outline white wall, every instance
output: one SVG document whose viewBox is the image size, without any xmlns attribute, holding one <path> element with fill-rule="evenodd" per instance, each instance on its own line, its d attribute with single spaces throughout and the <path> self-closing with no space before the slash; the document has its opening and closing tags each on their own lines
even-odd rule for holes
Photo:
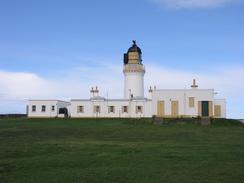
<svg viewBox="0 0 244 183">
<path fill-rule="evenodd" d="M 67 102 L 55 100 L 33 100 L 29 101 L 28 117 L 57 117 L 59 109 L 64 107 L 68 108 L 69 114 L 74 118 L 92 118 L 96 117 L 109 118 L 135 118 L 152 117 L 153 115 L 157 115 L 157 101 L 165 101 L 165 116 L 171 116 L 171 101 L 177 100 L 179 103 L 179 116 L 183 115 L 186 116 L 191 116 L 195 117 L 198 116 L 198 101 L 213 101 L 213 112 L 214 110 L 214 105 L 221 105 L 221 117 L 226 117 L 226 103 L 224 99 L 214 100 L 214 90 L 210 89 L 209 90 L 195 89 L 184 89 L 182 90 L 154 90 L 152 94 L 152 100 L 145 99 L 141 99 L 125 100 L 126 99 L 118 100 L 107 100 L 103 99 L 99 100 L 71 100 L 71 103 Z M 189 97 L 194 97 L 195 99 L 194 107 L 192 108 L 189 107 Z M 136 112 L 136 106 L 143 106 L 143 113 Z M 100 106 L 100 113 L 94 113 L 94 106 L 98 106 L 96 105 Z M 128 106 L 128 113 L 122 113 L 122 106 Z M 78 106 L 84 106 L 84 112 L 80 113 L 78 111 Z M 114 112 L 109 112 L 108 107 L 110 106 L 114 106 Z M 46 111 L 44 112 L 41 111 L 42 105 L 46 105 Z M 32 105 L 36 105 L 36 112 L 32 112 Z M 50 110 L 52 105 L 56 106 L 55 107 L 55 111 Z"/>
<path fill-rule="evenodd" d="M 28 106 L 28 117 L 57 117 L 58 113 L 60 108 L 67 107 L 70 105 L 69 102 L 67 102 L 56 100 L 30 100 Z M 42 107 L 43 105 L 46 106 L 46 111 L 44 112 L 42 112 Z M 34 113 L 32 110 L 32 106 L 34 105 L 36 106 L 36 110 Z M 52 106 L 55 106 L 55 110 L 53 112 L 52 110 Z"/>
<path fill-rule="evenodd" d="M 144 73 L 142 72 L 126 72 L 124 75 L 124 97 L 125 99 L 129 99 L 131 94 L 133 94 L 133 97 L 144 97 Z"/>
<path fill-rule="evenodd" d="M 96 100 L 72 100 L 70 110 L 72 118 L 73 117 L 79 118 L 92 117 L 116 118 L 133 118 L 148 117 L 152 117 L 151 108 L 151 101 L 143 100 L 132 101 L 128 100 Z M 136 106 L 142 106 L 143 108 L 143 112 L 141 113 L 136 113 Z M 96 105 L 100 106 L 101 111 L 99 112 L 101 113 L 94 113 L 94 106 L 97 106 Z M 78 106 L 82 106 L 85 108 L 84 109 L 83 113 L 78 113 L 78 109 L 77 111 Z M 128 113 L 123 113 L 122 110 L 122 106 L 128 106 Z M 115 110 L 114 113 L 109 112 L 108 107 L 113 105 Z"/>
<path fill-rule="evenodd" d="M 214 90 L 210 89 L 209 90 L 193 89 L 183 89 L 181 90 L 154 90 L 152 96 L 153 94 L 152 101 L 153 115 L 157 115 L 157 102 L 160 101 L 164 101 L 165 105 L 165 115 L 170 117 L 171 113 L 171 101 L 175 101 L 175 100 L 179 102 L 179 115 L 194 116 L 198 116 L 198 101 L 213 101 L 214 99 Z M 189 97 L 194 97 L 195 99 L 194 104 L 194 108 L 190 108 L 189 105 Z"/>
</svg>

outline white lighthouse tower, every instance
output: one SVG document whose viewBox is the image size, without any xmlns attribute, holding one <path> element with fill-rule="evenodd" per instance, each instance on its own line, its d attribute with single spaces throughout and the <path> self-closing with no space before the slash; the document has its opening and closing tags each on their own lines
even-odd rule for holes
<svg viewBox="0 0 244 183">
<path fill-rule="evenodd" d="M 144 98 L 144 79 L 145 69 L 142 63 L 141 55 L 142 55 L 141 49 L 137 46 L 136 41 L 133 41 L 133 43 L 132 47 L 129 48 L 127 53 L 124 54 L 124 67 L 123 71 L 124 75 L 124 97 L 125 99 L 129 99 L 137 97 Z"/>
</svg>

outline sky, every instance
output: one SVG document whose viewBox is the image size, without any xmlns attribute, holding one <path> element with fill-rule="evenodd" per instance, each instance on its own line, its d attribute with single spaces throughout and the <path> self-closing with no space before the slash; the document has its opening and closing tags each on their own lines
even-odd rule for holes
<svg viewBox="0 0 244 183">
<path fill-rule="evenodd" d="M 131 45 L 132 40 L 136 40 L 142 51 L 143 64 L 146 68 L 145 83 L 145 96 L 149 87 L 155 85 L 161 89 L 189 88 L 194 77 L 200 88 L 213 88 L 217 91 L 216 98 L 225 98 L 227 102 L 227 118 L 244 118 L 244 0 L 122 0 L 118 1 L 110 0 L 44 0 L 40 1 L 34 0 L 0 0 L 0 113 L 24 113 L 28 99 L 57 99 L 68 100 L 72 98 L 86 98 L 90 96 L 89 91 L 92 86 L 98 86 L 102 95 L 111 98 L 123 98 L 123 55 Z"/>
</svg>

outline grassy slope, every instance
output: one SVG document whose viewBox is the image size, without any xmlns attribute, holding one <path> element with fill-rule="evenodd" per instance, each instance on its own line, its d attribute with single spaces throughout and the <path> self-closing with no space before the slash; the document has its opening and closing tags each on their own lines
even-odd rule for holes
<svg viewBox="0 0 244 183">
<path fill-rule="evenodd" d="M 194 124 L 187 124 L 183 123 L 179 124 L 158 126 L 153 125 L 146 121 L 132 120 L 105 120 L 85 119 L 81 120 L 77 119 L 68 120 L 26 119 L 0 119 L 0 182 L 21 182 L 25 183 L 30 182 L 67 182 L 86 182 L 90 183 L 97 182 L 101 183 L 116 182 L 124 182 L 128 183 L 133 182 L 147 183 L 160 182 L 212 182 L 210 183 L 219 182 L 223 183 L 228 182 L 244 182 L 244 126 L 237 123 L 232 124 L 228 121 L 215 122 L 214 125 L 205 127 Z"/>
</svg>

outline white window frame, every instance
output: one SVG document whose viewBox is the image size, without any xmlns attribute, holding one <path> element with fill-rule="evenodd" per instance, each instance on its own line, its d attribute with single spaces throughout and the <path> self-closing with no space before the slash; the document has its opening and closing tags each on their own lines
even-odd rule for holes
<svg viewBox="0 0 244 183">
<path fill-rule="evenodd" d="M 136 106 L 136 113 L 141 113 L 142 115 L 143 111 L 143 106 L 139 105 L 141 106 Z M 139 108 L 140 108 L 140 109 L 139 110 Z"/>
<path fill-rule="evenodd" d="M 100 105 L 95 105 L 94 108 L 94 113 L 100 113 L 101 110 Z"/>
<path fill-rule="evenodd" d="M 111 113 L 115 113 L 115 106 L 108 106 L 108 112 Z"/>
<path fill-rule="evenodd" d="M 32 105 L 31 110 L 32 112 L 36 112 L 36 107 L 37 109 L 36 105 Z M 34 110 L 33 111 L 33 109 L 34 109 Z"/>
<path fill-rule="evenodd" d="M 41 112 L 46 112 L 46 105 L 42 105 L 41 108 Z"/>
<path fill-rule="evenodd" d="M 55 105 L 52 105 L 51 107 L 51 111 L 55 111 Z"/>
<path fill-rule="evenodd" d="M 81 106 L 77 106 L 77 113 L 84 113 L 84 106 L 80 105 Z"/>
<path fill-rule="evenodd" d="M 122 113 L 128 113 L 128 106 L 122 106 Z M 125 110 L 126 107 L 126 112 Z"/>
</svg>

